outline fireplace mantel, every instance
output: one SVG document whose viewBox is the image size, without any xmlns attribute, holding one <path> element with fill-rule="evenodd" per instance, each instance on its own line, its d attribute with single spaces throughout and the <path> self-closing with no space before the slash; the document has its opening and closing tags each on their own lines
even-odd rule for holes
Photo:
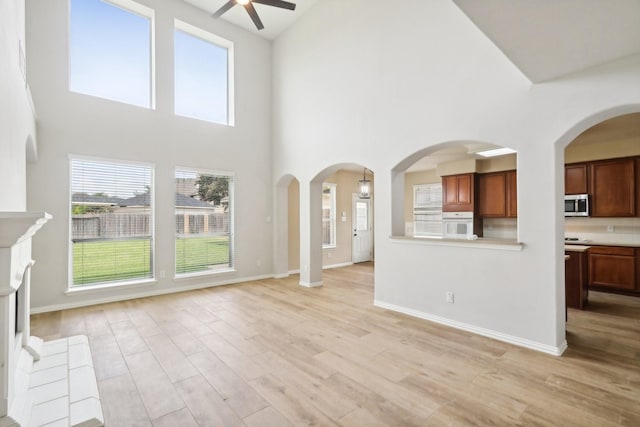
<svg viewBox="0 0 640 427">
<path fill-rule="evenodd" d="M 31 257 L 31 238 L 52 216 L 45 212 L 0 212 L 0 296 L 5 296 L 16 292 L 22 283 L 24 275 L 33 264 Z"/>
<path fill-rule="evenodd" d="M 9 248 L 33 236 L 48 220 L 52 218 L 51 215 L 45 212 L 0 212 L 0 248 Z"/>
<path fill-rule="evenodd" d="M 34 263 L 31 252 L 33 236 L 52 216 L 45 212 L 0 212 L 0 427 L 40 426 L 59 425 L 79 427 L 96 427 L 104 425 L 103 417 L 89 343 L 86 336 L 70 337 L 44 343 L 40 338 L 30 336 L 30 286 L 31 268 Z"/>
</svg>

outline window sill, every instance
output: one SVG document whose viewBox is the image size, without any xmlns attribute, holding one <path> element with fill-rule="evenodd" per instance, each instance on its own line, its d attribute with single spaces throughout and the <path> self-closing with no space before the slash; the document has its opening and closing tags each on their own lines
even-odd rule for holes
<svg viewBox="0 0 640 427">
<path fill-rule="evenodd" d="M 65 292 L 66 295 L 70 295 L 104 291 L 108 290 L 124 288 L 133 288 L 145 286 L 155 285 L 158 283 L 156 279 L 143 279 L 145 280 L 132 281 L 109 284 L 87 285 L 81 285 L 75 286 L 68 288 Z"/>
<path fill-rule="evenodd" d="M 213 270 L 207 271 L 197 272 L 185 274 L 176 274 L 174 277 L 175 280 L 182 280 L 194 278 L 199 278 L 207 276 L 223 275 L 228 274 L 236 273 L 236 270 L 233 268 L 228 268 L 226 269 Z"/>
<path fill-rule="evenodd" d="M 338 246 L 336 245 L 323 245 L 323 250 L 326 249 L 334 249 Z"/>
<path fill-rule="evenodd" d="M 406 244 L 411 245 L 434 246 L 457 247 L 463 247 L 479 249 L 485 249 L 509 251 L 522 251 L 524 247 L 523 243 L 516 242 L 515 240 L 508 240 L 481 238 L 476 240 L 454 239 L 447 239 L 435 237 L 392 236 L 390 236 L 391 242 L 395 244 Z"/>
</svg>

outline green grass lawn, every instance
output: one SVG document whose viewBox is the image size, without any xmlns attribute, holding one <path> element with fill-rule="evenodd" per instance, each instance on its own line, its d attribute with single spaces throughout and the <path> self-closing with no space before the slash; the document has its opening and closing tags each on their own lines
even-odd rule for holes
<svg viewBox="0 0 640 427">
<path fill-rule="evenodd" d="M 73 286 L 100 283 L 148 278 L 152 276 L 151 267 L 151 260 L 150 239 L 133 239 L 129 240 L 115 240 L 80 242 L 73 244 Z M 206 270 L 218 266 L 229 266 L 229 237 L 199 237 L 193 238 L 176 240 L 176 274 L 182 274 Z"/>
</svg>

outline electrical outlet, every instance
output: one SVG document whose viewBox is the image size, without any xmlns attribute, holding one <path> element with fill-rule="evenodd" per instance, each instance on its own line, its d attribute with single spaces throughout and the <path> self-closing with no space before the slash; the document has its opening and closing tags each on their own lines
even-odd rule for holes
<svg viewBox="0 0 640 427">
<path fill-rule="evenodd" d="M 615 229 L 614 225 L 607 225 L 607 232 L 614 232 L 615 230 Z"/>
<path fill-rule="evenodd" d="M 261 266 L 261 261 L 259 258 L 256 263 L 258 267 Z"/>
<path fill-rule="evenodd" d="M 454 293 L 450 291 L 448 292 L 446 292 L 446 302 L 452 304 L 454 303 Z"/>
<path fill-rule="evenodd" d="M 160 278 L 162 279 L 166 277 L 166 271 L 164 270 L 160 270 L 159 275 L 160 273 Z"/>
</svg>

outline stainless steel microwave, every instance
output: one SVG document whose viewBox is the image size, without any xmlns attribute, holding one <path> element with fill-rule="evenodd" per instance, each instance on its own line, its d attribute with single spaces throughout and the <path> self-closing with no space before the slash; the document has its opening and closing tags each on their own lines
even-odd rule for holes
<svg viewBox="0 0 640 427">
<path fill-rule="evenodd" d="M 579 194 L 577 195 L 565 195 L 564 204 L 564 209 L 565 217 L 588 217 L 590 214 L 589 194 Z"/>
</svg>

